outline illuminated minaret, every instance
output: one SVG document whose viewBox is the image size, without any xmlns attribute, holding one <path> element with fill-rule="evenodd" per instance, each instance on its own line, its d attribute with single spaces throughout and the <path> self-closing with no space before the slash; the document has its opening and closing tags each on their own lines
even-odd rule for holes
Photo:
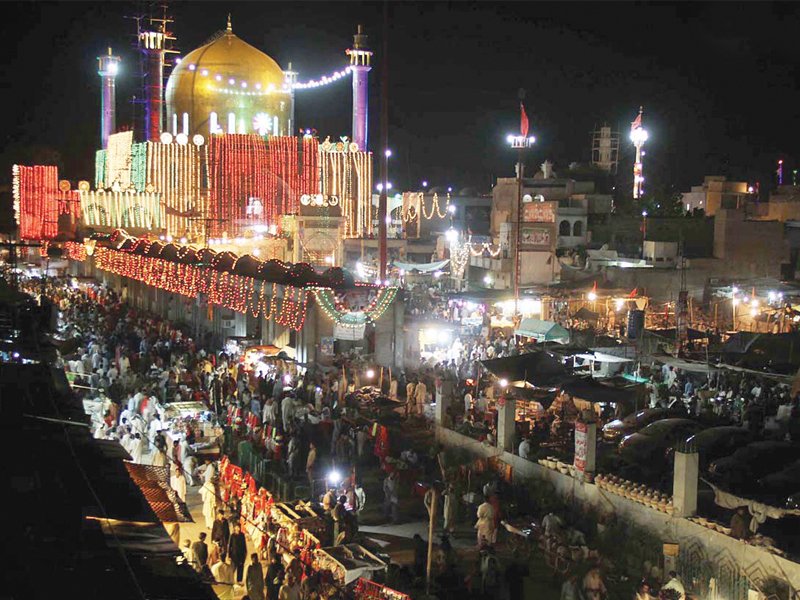
<svg viewBox="0 0 800 600">
<path fill-rule="evenodd" d="M 633 172 L 633 199 L 640 199 L 643 195 L 643 184 L 644 180 L 642 158 L 644 154 L 642 147 L 644 143 L 648 138 L 648 133 L 643 127 L 642 119 L 643 111 L 643 107 L 640 107 L 639 113 L 636 118 L 631 124 L 631 131 L 630 136 L 635 148 L 635 158 Z"/>
<path fill-rule="evenodd" d="M 368 74 L 371 69 L 371 61 L 372 53 L 367 46 L 367 37 L 363 32 L 363 25 L 358 25 L 357 33 L 354 37 L 353 47 L 345 51 L 350 59 L 350 67 L 352 71 L 353 91 L 352 126 L 352 140 L 357 145 L 359 150 L 366 151 L 368 140 Z"/>
<path fill-rule="evenodd" d="M 163 129 L 163 100 L 164 96 L 163 83 L 165 36 L 164 31 L 145 31 L 139 31 L 139 48 L 144 57 L 145 81 L 145 136 L 148 141 L 158 141 Z"/>
<path fill-rule="evenodd" d="M 98 58 L 99 65 L 98 72 L 102 79 L 101 102 L 101 147 L 106 149 L 108 138 L 115 130 L 115 78 L 118 73 L 120 58 L 112 55 L 112 49 L 108 47 L 108 54 Z"/>
</svg>

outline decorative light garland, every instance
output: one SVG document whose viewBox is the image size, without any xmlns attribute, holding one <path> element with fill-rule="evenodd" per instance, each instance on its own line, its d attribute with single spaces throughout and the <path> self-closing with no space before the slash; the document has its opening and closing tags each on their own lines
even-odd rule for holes
<svg viewBox="0 0 800 600">
<path fill-rule="evenodd" d="M 177 238 L 184 237 L 201 240 L 205 235 L 205 224 L 201 217 L 207 216 L 207 208 L 204 203 L 201 189 L 202 165 L 204 161 L 206 149 L 193 144 L 168 144 L 150 141 L 146 143 L 146 182 L 145 191 L 158 192 L 163 208 L 163 221 L 167 234 Z M 136 170 L 131 175 L 136 178 Z"/>
<path fill-rule="evenodd" d="M 443 210 L 440 207 L 440 201 L 437 193 L 433 194 L 430 211 L 426 210 L 424 192 L 407 194 L 404 198 L 403 221 L 407 223 L 416 220 L 420 215 L 427 220 L 431 219 L 436 215 L 439 219 L 443 219 L 448 216 L 450 201 L 450 193 L 447 194 L 447 200 Z"/>
<path fill-rule="evenodd" d="M 132 190 L 107 192 L 101 190 L 97 191 L 80 191 L 81 203 L 84 224 L 97 227 L 127 227 L 152 230 L 162 229 L 162 209 L 159 194 L 144 192 L 137 192 Z"/>
<path fill-rule="evenodd" d="M 394 287 L 380 288 L 376 295 L 363 311 L 351 311 L 338 302 L 335 292 L 329 288 L 314 287 L 312 290 L 318 303 L 324 314 L 338 325 L 352 327 L 359 327 L 369 322 L 374 322 L 378 320 L 395 300 L 398 288 Z"/>
<path fill-rule="evenodd" d="M 96 151 L 95 160 L 95 188 L 97 189 L 104 188 L 106 179 L 105 171 L 106 167 L 106 151 L 102 149 Z"/>
<path fill-rule="evenodd" d="M 352 69 L 349 65 L 342 70 L 336 71 L 329 75 L 324 76 L 316 80 L 311 80 L 304 82 L 296 82 L 291 85 L 294 90 L 301 90 L 319 88 L 334 83 L 351 74 Z"/>
<path fill-rule="evenodd" d="M 75 242 L 69 241 L 64 244 L 67 259 L 79 262 L 85 262 L 87 255 L 86 245 Z"/>
<path fill-rule="evenodd" d="M 350 142 L 347 137 L 342 137 L 339 141 L 333 142 L 327 137 L 319 146 L 319 157 L 321 177 L 321 193 L 325 196 L 336 196 L 339 200 L 344 221 L 344 238 L 365 237 L 371 234 L 373 230 L 372 197 L 373 166 L 371 153 L 359 151 L 356 145 Z"/>
<path fill-rule="evenodd" d="M 74 211 L 75 194 L 69 191 L 69 183 L 62 187 L 59 183 L 57 167 L 40 165 L 30 166 L 13 165 L 12 169 L 13 181 L 12 188 L 15 219 L 19 225 L 19 235 L 21 239 L 32 240 L 54 239 L 58 233 L 58 214 L 67 214 Z"/>
<path fill-rule="evenodd" d="M 99 269 L 142 282 L 150 286 L 191 298 L 206 293 L 209 304 L 218 305 L 243 314 L 251 313 L 255 318 L 260 314 L 266 319 L 271 319 L 280 325 L 296 330 L 302 329 L 307 315 L 308 295 L 307 290 L 285 285 L 283 298 L 278 306 L 277 284 L 273 283 L 271 298 L 268 303 L 263 295 L 267 282 L 262 282 L 260 294 L 254 298 L 253 291 L 257 284 L 253 278 L 215 270 L 208 267 L 199 267 L 107 248 L 97 248 L 94 255 L 95 266 Z M 80 260 L 79 250 L 74 249 L 75 254 L 73 260 Z"/>
</svg>

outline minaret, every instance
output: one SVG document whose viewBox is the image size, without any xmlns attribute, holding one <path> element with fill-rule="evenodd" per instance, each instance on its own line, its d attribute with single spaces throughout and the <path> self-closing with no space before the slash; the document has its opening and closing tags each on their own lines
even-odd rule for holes
<svg viewBox="0 0 800 600">
<path fill-rule="evenodd" d="M 120 58 L 112 55 L 112 49 L 108 47 L 108 54 L 98 58 L 99 65 L 98 72 L 102 79 L 101 102 L 101 147 L 106 149 L 109 136 L 114 132 L 116 126 L 115 121 L 115 78 L 118 73 Z"/>
<path fill-rule="evenodd" d="M 352 139 L 361 151 L 367 151 L 368 137 L 367 133 L 368 121 L 368 73 L 371 69 L 371 61 L 372 53 L 367 46 L 367 37 L 363 32 L 363 25 L 358 25 L 357 33 L 354 37 L 353 47 L 345 51 L 350 59 L 350 67 L 352 71 L 353 91 L 352 126 Z"/>
<path fill-rule="evenodd" d="M 163 129 L 163 103 L 164 93 L 163 86 L 165 35 L 164 31 L 139 31 L 139 48 L 144 57 L 145 81 L 145 136 L 148 141 L 158 141 Z"/>
<path fill-rule="evenodd" d="M 644 108 L 640 106 L 639 113 L 636 118 L 631 124 L 631 132 L 630 136 L 635 148 L 635 158 L 633 170 L 633 199 L 640 199 L 643 195 L 643 184 L 644 180 L 642 158 L 644 154 L 641 147 L 648 138 L 648 133 L 643 127 L 642 117 Z"/>
<path fill-rule="evenodd" d="M 274 131 L 273 135 L 291 136 L 296 134 L 295 129 L 295 91 L 294 87 L 297 81 L 297 72 L 293 70 L 292 63 L 289 61 L 287 70 L 283 70 L 284 76 L 284 82 L 290 93 L 290 101 L 288 122 L 286 131 Z"/>
</svg>

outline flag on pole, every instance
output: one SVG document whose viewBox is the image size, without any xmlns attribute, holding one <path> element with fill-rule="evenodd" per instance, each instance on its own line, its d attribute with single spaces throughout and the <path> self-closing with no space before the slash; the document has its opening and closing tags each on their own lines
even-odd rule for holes
<svg viewBox="0 0 800 600">
<path fill-rule="evenodd" d="M 523 104 L 520 101 L 520 107 L 521 113 L 520 120 L 521 118 L 520 125 L 520 132 L 522 137 L 527 137 L 529 130 L 529 121 Z"/>
<path fill-rule="evenodd" d="M 633 122 L 631 122 L 631 131 L 633 131 L 637 129 L 642 127 L 642 113 L 641 108 L 639 113 Z"/>
</svg>

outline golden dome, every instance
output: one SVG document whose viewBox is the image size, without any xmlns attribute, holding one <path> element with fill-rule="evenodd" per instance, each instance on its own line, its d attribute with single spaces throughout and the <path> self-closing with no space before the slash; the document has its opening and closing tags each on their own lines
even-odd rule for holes
<svg viewBox="0 0 800 600">
<path fill-rule="evenodd" d="M 292 104 L 292 94 L 282 69 L 272 58 L 234 35 L 229 26 L 228 30 L 209 43 L 188 53 L 172 71 L 166 87 L 167 127 L 175 133 L 186 131 L 190 136 L 197 133 L 207 136 L 211 133 L 231 132 L 232 127 L 238 133 L 255 133 L 277 135 L 289 135 Z M 211 130 L 216 118 L 216 131 Z M 188 127 L 184 126 L 188 118 Z"/>
</svg>

